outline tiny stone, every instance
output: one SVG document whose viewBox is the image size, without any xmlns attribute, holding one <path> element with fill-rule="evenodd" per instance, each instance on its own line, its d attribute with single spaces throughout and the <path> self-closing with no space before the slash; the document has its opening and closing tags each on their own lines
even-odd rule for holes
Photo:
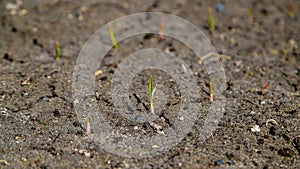
<svg viewBox="0 0 300 169">
<path fill-rule="evenodd" d="M 75 17 L 71 14 L 68 14 L 67 18 L 68 16 L 68 19 L 73 19 Z"/>
<path fill-rule="evenodd" d="M 255 126 L 251 128 L 251 132 L 260 132 L 260 127 L 257 125 L 255 125 Z"/>
<path fill-rule="evenodd" d="M 24 9 L 20 11 L 20 14 L 23 16 L 27 14 L 29 12 L 25 9 Z"/>
<path fill-rule="evenodd" d="M 16 15 L 17 13 L 18 12 L 14 9 L 12 10 L 11 10 L 10 14 L 12 15 Z"/>
<path fill-rule="evenodd" d="M 234 160 L 230 160 L 229 163 L 229 165 L 234 165 L 235 163 L 235 161 Z"/>
<path fill-rule="evenodd" d="M 90 153 L 88 152 L 84 152 L 84 154 L 86 157 L 90 157 Z"/>
<path fill-rule="evenodd" d="M 49 101 L 49 98 L 46 96 L 44 96 L 43 99 L 43 101 Z"/>
<path fill-rule="evenodd" d="M 8 10 L 13 10 L 17 9 L 17 5 L 13 3 L 7 3 L 5 8 Z"/>
<path fill-rule="evenodd" d="M 139 115 L 138 114 L 135 118 L 136 121 L 140 121 L 141 120 L 141 116 Z"/>
<path fill-rule="evenodd" d="M 215 163 L 216 165 L 220 165 L 224 164 L 224 161 L 221 159 L 217 160 Z"/>
<path fill-rule="evenodd" d="M 98 70 L 95 72 L 95 76 L 100 75 L 104 72 L 102 70 Z"/>
<path fill-rule="evenodd" d="M 135 125 L 134 130 L 138 130 L 139 129 L 137 125 L 136 127 Z"/>
</svg>

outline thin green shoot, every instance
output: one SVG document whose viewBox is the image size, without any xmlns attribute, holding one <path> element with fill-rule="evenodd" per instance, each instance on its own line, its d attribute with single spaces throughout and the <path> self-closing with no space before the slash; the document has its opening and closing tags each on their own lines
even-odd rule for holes
<svg viewBox="0 0 300 169">
<path fill-rule="evenodd" d="M 212 15 L 211 8 L 208 7 L 207 10 L 208 24 L 210 30 L 213 31 L 214 29 L 214 20 Z"/>
<path fill-rule="evenodd" d="M 55 44 L 56 48 L 55 46 L 56 58 L 56 60 L 60 60 L 61 56 L 61 51 L 60 44 L 57 40 Z"/>
<path fill-rule="evenodd" d="M 148 85 L 149 98 L 150 106 L 150 110 L 153 115 L 154 113 L 154 109 L 153 98 L 155 90 L 154 88 L 153 90 L 153 79 L 151 74 L 150 77 Z"/>
<path fill-rule="evenodd" d="M 116 41 L 112 27 L 109 27 L 109 33 L 112 43 L 113 47 L 117 49 L 118 47 L 118 45 Z"/>
</svg>

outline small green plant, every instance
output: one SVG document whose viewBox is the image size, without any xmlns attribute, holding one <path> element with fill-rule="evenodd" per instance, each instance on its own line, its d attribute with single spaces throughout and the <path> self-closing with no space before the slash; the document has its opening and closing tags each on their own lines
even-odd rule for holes
<svg viewBox="0 0 300 169">
<path fill-rule="evenodd" d="M 109 27 L 109 33 L 112 43 L 113 47 L 117 49 L 118 47 L 118 45 L 116 41 L 112 27 Z"/>
<path fill-rule="evenodd" d="M 207 10 L 208 23 L 209 29 L 213 31 L 214 29 L 214 20 L 212 16 L 211 8 L 208 7 Z"/>
<path fill-rule="evenodd" d="M 149 98 L 150 106 L 150 110 L 153 115 L 154 113 L 154 108 L 153 101 L 153 97 L 155 89 L 153 89 L 153 79 L 151 74 L 150 77 L 148 85 Z"/>
<path fill-rule="evenodd" d="M 61 56 L 61 53 L 60 44 L 57 40 L 55 44 L 56 48 L 55 46 L 56 56 L 56 60 L 60 60 Z"/>
</svg>

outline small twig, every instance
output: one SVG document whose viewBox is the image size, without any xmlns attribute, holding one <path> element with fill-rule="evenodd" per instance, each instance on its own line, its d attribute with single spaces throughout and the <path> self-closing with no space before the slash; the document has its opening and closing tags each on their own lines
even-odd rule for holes
<svg viewBox="0 0 300 169">
<path fill-rule="evenodd" d="M 209 87 L 210 100 L 212 103 L 213 99 L 213 87 L 212 82 L 210 82 Z"/>
<path fill-rule="evenodd" d="M 249 101 L 248 102 L 257 106 L 260 106 L 258 104 L 254 102 L 247 98 L 244 98 L 245 101 Z"/>
<path fill-rule="evenodd" d="M 11 165 L 5 160 L 1 159 L 0 162 L 1 163 L 3 163 L 8 166 Z"/>
<path fill-rule="evenodd" d="M 268 125 L 270 122 L 276 125 L 278 125 L 278 124 L 274 119 L 270 119 L 266 121 L 266 125 L 268 128 Z"/>
<path fill-rule="evenodd" d="M 23 87 L 25 85 L 30 85 L 30 82 L 31 78 L 30 77 L 28 78 L 23 82 L 22 83 Z"/>
<path fill-rule="evenodd" d="M 86 134 L 88 137 L 91 133 L 91 131 L 90 122 L 88 118 L 85 118 L 86 126 Z"/>
<path fill-rule="evenodd" d="M 222 54 L 218 54 L 220 58 L 227 59 L 227 60 L 231 60 L 233 58 L 231 56 Z"/>
</svg>

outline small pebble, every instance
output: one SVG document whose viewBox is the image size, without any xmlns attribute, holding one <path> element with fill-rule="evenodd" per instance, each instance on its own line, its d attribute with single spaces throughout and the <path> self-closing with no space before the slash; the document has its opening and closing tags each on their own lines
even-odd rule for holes
<svg viewBox="0 0 300 169">
<path fill-rule="evenodd" d="M 98 70 L 95 72 L 95 76 L 101 75 L 103 72 L 102 70 Z"/>
<path fill-rule="evenodd" d="M 251 128 L 251 132 L 260 132 L 260 127 L 257 125 L 255 125 L 255 126 Z"/>
<path fill-rule="evenodd" d="M 224 5 L 220 3 L 218 4 L 217 5 L 217 10 L 219 11 L 223 11 L 224 9 Z"/>
<path fill-rule="evenodd" d="M 27 14 L 29 12 L 25 9 L 24 9 L 20 11 L 20 14 L 23 16 Z"/>
<path fill-rule="evenodd" d="M 16 10 L 17 9 L 17 5 L 13 3 L 7 3 L 5 8 L 8 10 Z"/>
<path fill-rule="evenodd" d="M 138 114 L 135 118 L 136 121 L 140 121 L 141 120 L 141 116 L 139 115 Z"/>
<path fill-rule="evenodd" d="M 43 99 L 43 101 L 49 101 L 49 98 L 46 96 L 44 96 Z"/>
<path fill-rule="evenodd" d="M 216 165 L 220 165 L 224 164 L 224 161 L 221 159 L 220 159 L 216 161 L 215 162 Z"/>
<path fill-rule="evenodd" d="M 228 165 L 234 165 L 235 163 L 235 161 L 234 160 L 230 160 L 228 163 L 230 164 Z"/>
</svg>

